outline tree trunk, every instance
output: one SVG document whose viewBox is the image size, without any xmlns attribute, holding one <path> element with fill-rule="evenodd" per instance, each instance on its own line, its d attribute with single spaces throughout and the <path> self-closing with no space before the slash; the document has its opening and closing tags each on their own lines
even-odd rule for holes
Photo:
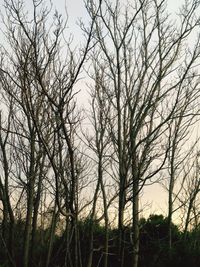
<svg viewBox="0 0 200 267">
<path fill-rule="evenodd" d="M 50 236 L 49 240 L 48 249 L 46 263 L 46 267 L 48 267 L 50 263 L 51 256 L 53 245 L 55 234 L 56 224 L 59 213 L 57 212 L 56 211 L 56 202 L 55 205 L 54 209 L 51 223 Z"/>
<path fill-rule="evenodd" d="M 133 255 L 133 267 L 138 267 L 139 251 L 139 195 L 138 190 L 139 192 L 138 184 L 138 180 L 134 180 L 133 183 L 133 219 Z"/>
<path fill-rule="evenodd" d="M 26 222 L 25 229 L 24 246 L 24 251 L 23 249 L 24 254 L 23 259 L 23 267 L 27 267 L 30 266 L 29 263 L 29 254 L 30 238 L 32 226 L 32 221 L 33 203 L 33 192 L 32 183 L 29 184 L 30 188 L 26 189 L 28 190 L 27 210 Z"/>
</svg>

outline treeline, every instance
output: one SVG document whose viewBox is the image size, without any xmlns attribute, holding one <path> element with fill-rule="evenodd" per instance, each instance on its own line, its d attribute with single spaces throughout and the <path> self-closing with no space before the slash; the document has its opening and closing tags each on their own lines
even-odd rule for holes
<svg viewBox="0 0 200 267">
<path fill-rule="evenodd" d="M 139 242 L 140 246 L 139 257 L 139 266 L 148 267 L 180 266 L 185 267 L 189 266 L 194 267 L 198 266 L 200 262 L 200 244 L 199 237 L 200 233 L 199 228 L 186 233 L 188 236 L 186 240 L 182 231 L 180 231 L 176 225 L 172 223 L 172 243 L 173 247 L 169 258 L 168 249 L 168 218 L 161 215 L 151 214 L 148 219 L 141 218 L 139 223 L 140 229 L 140 238 Z M 92 266 L 104 266 L 102 261 L 104 253 L 105 232 L 107 231 L 104 226 L 90 220 L 90 219 L 86 219 L 78 222 L 79 236 L 80 244 L 79 251 L 81 258 L 78 259 L 82 266 L 86 266 L 90 252 L 89 250 L 90 230 L 91 224 L 94 224 L 93 230 L 94 240 L 94 247 L 93 262 Z M 37 244 L 34 250 L 34 256 L 29 264 L 32 266 L 45 266 L 48 253 L 48 248 L 49 236 L 51 229 L 49 228 L 46 229 L 38 228 L 35 233 L 35 237 Z M 48 266 L 66 266 L 66 262 L 67 232 L 61 232 L 55 235 L 54 243 L 52 249 L 52 256 Z M 22 266 L 23 245 L 23 234 L 25 227 L 25 221 L 16 221 L 15 226 L 14 252 L 15 256 L 15 266 Z M 109 241 L 108 266 L 120 266 L 120 262 L 117 256 L 118 254 L 118 228 L 109 228 Z M 124 266 L 126 267 L 130 266 L 130 260 L 132 257 L 132 245 L 130 241 L 132 233 L 131 227 L 124 227 Z M 2 238 L 0 244 L 1 249 L 0 258 L 0 262 L 1 266 L 9 266 L 9 261 Z M 73 262 L 75 256 L 74 251 L 71 251 L 71 258 Z"/>
<path fill-rule="evenodd" d="M 103 0 L 99 1 L 88 0 L 85 4 L 88 18 L 88 23 L 79 22 L 83 37 L 80 45 L 74 43 L 68 28 L 66 18 L 57 12 L 53 13 L 51 3 L 46 3 L 42 0 L 32 0 L 32 9 L 28 13 L 23 0 L 4 0 L 4 11 L 2 17 L 5 41 L 2 43 L 0 57 L 0 93 L 1 101 L 0 124 L 0 183 L 1 219 L 0 238 L 2 265 L 9 266 L 67 266 L 72 267 L 121 266 L 163 266 L 173 262 L 178 266 L 190 259 L 190 267 L 194 258 L 194 267 L 198 264 L 199 198 L 200 185 L 199 172 L 199 140 L 198 131 L 200 86 L 199 71 L 200 55 L 199 4 L 197 0 L 185 1 L 175 18 L 167 13 L 167 0 L 138 0 L 133 3 Z M 146 221 L 141 219 L 142 213 L 141 201 L 144 187 L 153 186 L 158 182 L 168 196 L 166 218 L 153 215 Z M 88 92 L 88 102 L 83 109 L 79 100 L 82 96 L 80 90 Z M 173 223 L 174 218 L 179 217 L 179 230 Z M 186 256 L 181 259 L 184 250 Z"/>
</svg>

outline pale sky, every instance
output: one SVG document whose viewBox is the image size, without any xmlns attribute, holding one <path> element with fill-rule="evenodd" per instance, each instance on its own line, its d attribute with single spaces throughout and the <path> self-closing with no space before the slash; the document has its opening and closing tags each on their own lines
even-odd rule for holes
<svg viewBox="0 0 200 267">
<path fill-rule="evenodd" d="M 67 6 L 68 17 L 69 15 L 68 23 L 69 29 L 76 34 L 79 34 L 79 27 L 77 23 L 78 18 L 82 18 L 84 20 L 86 19 L 87 13 L 84 6 L 85 5 L 84 0 L 51 0 L 53 4 L 54 8 L 55 8 L 61 13 L 65 16 L 65 11 Z M 168 0 L 168 8 L 170 13 L 178 10 L 178 6 L 179 8 L 183 2 L 184 4 L 184 0 Z M 24 0 L 24 2 L 27 7 L 27 8 L 31 10 L 32 4 L 32 0 Z M 4 10 L 3 6 L 4 0 L 0 0 L 0 9 L 3 14 Z M 50 2 L 48 1 L 50 0 L 46 0 L 46 3 Z M 129 0 L 130 4 L 132 0 Z"/>
<path fill-rule="evenodd" d="M 67 8 L 70 19 L 70 23 L 73 22 L 75 23 L 77 18 L 80 17 L 84 18 L 86 13 L 85 10 L 84 5 L 84 0 L 51 0 L 54 6 L 62 13 L 64 13 L 65 9 L 66 6 Z M 174 12 L 173 11 L 178 9 L 179 5 L 180 7 L 183 2 L 184 4 L 184 0 L 168 0 L 168 7 L 170 12 Z M 24 0 L 25 5 L 30 8 L 31 8 L 31 6 L 32 0 Z M 0 4 L 1 10 L 2 12 L 2 8 L 4 1 L 4 0 L 0 0 Z M 47 3 L 50 1 L 46 0 L 46 4 Z"/>
<path fill-rule="evenodd" d="M 85 21 L 87 20 L 87 13 L 84 7 L 84 0 L 52 0 L 53 6 L 57 9 L 59 13 L 62 13 L 65 17 L 65 7 L 67 7 L 69 32 L 75 36 L 75 41 L 81 41 L 81 32 L 77 23 L 78 19 L 81 18 Z M 145 192 L 143 200 L 143 204 L 148 203 L 151 207 L 147 213 L 161 213 L 166 212 L 167 196 L 168 195 L 164 194 L 160 186 L 156 185 L 154 186 L 148 186 L 145 188 Z M 174 13 L 174 12 L 178 11 L 178 7 L 180 7 L 184 2 L 184 0 L 168 0 L 168 9 L 170 13 Z M 32 4 L 32 0 L 24 0 L 26 7 L 31 10 Z M 3 2 L 5 1 L 0 0 L 0 9 L 2 13 L 4 13 Z M 0 44 L 4 43 L 2 33 L 0 33 Z M 3 30 L 2 21 L 0 25 L 1 30 Z M 133 1 L 135 0 L 131 0 L 129 1 Z"/>
</svg>

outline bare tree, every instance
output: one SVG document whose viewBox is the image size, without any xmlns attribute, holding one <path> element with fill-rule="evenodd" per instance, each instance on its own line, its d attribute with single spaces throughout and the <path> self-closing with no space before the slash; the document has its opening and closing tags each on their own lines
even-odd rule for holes
<svg viewBox="0 0 200 267">
<path fill-rule="evenodd" d="M 107 267 L 108 263 L 108 241 L 109 237 L 108 234 L 109 222 L 108 209 L 111 204 L 113 199 L 115 198 L 116 193 L 110 198 L 107 188 L 111 191 L 114 190 L 109 185 L 112 180 L 109 174 L 110 155 L 112 152 L 111 142 L 111 138 L 108 131 L 109 123 L 109 119 L 108 115 L 110 111 L 110 108 L 106 91 L 105 92 L 106 81 L 104 80 L 105 70 L 103 69 L 99 69 L 98 65 L 96 65 L 96 59 L 99 55 L 94 52 L 93 58 L 94 58 L 93 64 L 95 72 L 91 76 L 92 81 L 95 85 L 95 87 L 91 86 L 90 99 L 91 97 L 91 110 L 88 115 L 91 125 L 89 134 L 83 133 L 90 153 L 89 157 L 93 159 L 92 164 L 96 170 L 94 174 L 96 182 L 91 211 L 90 220 L 91 221 L 89 243 L 90 243 L 89 254 L 87 265 L 89 267 L 93 266 L 92 263 L 94 247 L 93 241 L 94 227 L 95 221 L 99 222 L 103 217 L 105 228 L 105 243 L 103 252 L 103 266 Z M 97 207 L 103 205 L 103 215 L 97 214 Z M 98 199 L 102 196 L 102 199 Z"/>
<path fill-rule="evenodd" d="M 176 201 L 181 193 L 186 178 L 189 173 L 181 173 L 184 169 L 184 165 L 190 160 L 194 147 L 198 144 L 197 140 L 193 145 L 189 144 L 187 145 L 192 147 L 189 149 L 183 148 L 188 142 L 191 136 L 191 132 L 196 121 L 196 115 L 198 111 L 194 109 L 195 107 L 195 99 L 198 92 L 195 88 L 190 89 L 190 84 L 187 84 L 186 96 L 183 99 L 183 103 L 179 102 L 180 110 L 180 114 L 175 118 L 169 122 L 168 147 L 168 163 L 167 170 L 169 173 L 169 179 L 167 187 L 168 193 L 168 236 L 169 254 L 172 247 L 172 229 L 171 229 L 173 213 L 179 209 L 177 206 L 175 209 L 174 205 Z M 190 173 L 191 169 L 188 170 Z"/>
</svg>

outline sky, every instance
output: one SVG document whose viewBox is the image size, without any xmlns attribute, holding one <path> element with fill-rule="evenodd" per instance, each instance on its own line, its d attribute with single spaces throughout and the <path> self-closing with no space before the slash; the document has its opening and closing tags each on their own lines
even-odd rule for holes
<svg viewBox="0 0 200 267">
<path fill-rule="evenodd" d="M 84 0 L 51 0 L 51 1 L 53 5 L 53 10 L 57 9 L 59 13 L 63 14 L 63 18 L 66 18 L 66 11 L 67 9 L 68 19 L 68 24 L 69 32 L 73 34 L 74 35 L 76 40 L 80 38 L 81 41 L 81 34 L 80 28 L 78 24 L 78 20 L 81 18 L 82 20 L 86 22 L 87 20 L 87 12 L 86 12 Z M 168 9 L 170 13 L 172 13 L 176 12 L 181 5 L 186 0 L 168 0 Z M 32 0 L 23 0 L 28 10 L 32 10 Z M 0 11 L 3 15 L 4 13 L 4 7 L 3 9 L 4 0 L 0 0 Z M 0 18 L 0 29 L 4 28 L 3 27 L 2 23 Z M 0 32 L 0 40 L 1 38 L 2 40 L 3 36 Z M 46 0 L 46 3 L 50 2 L 50 0 Z M 130 4 L 132 0 L 129 0 Z M 128 1 L 126 0 L 121 0 L 124 1 Z"/>
<path fill-rule="evenodd" d="M 84 0 L 51 0 L 51 1 L 56 8 L 62 13 L 66 12 L 65 11 L 65 7 L 67 7 L 68 13 L 70 17 L 70 23 L 74 23 L 75 24 L 78 17 L 83 17 L 84 19 L 85 14 L 86 14 L 84 6 L 85 5 Z M 184 0 L 168 0 L 168 8 L 170 12 L 173 12 L 178 9 L 179 5 L 180 7 L 183 2 L 184 4 Z M 30 8 L 31 8 L 31 6 L 32 0 L 24 0 L 25 5 Z M 4 2 L 4 0 L 0 0 L 0 4 L 1 10 Z M 46 0 L 47 4 L 49 1 L 50 0 Z"/>
<path fill-rule="evenodd" d="M 167 195 L 159 184 L 155 184 L 152 186 L 147 186 L 144 188 L 141 204 L 140 202 L 142 209 L 141 215 L 147 217 L 151 214 L 156 213 L 161 213 L 167 216 Z M 84 7 L 83 1 L 81 0 L 77 0 L 69 1 L 71 0 L 66 0 L 67 10 L 68 8 L 69 19 L 69 23 L 70 29 L 73 29 L 75 34 L 80 34 L 79 28 L 77 24 L 76 23 L 78 17 L 82 17 L 84 20 L 84 17 L 86 13 Z M 184 2 L 184 0 L 168 0 L 168 7 L 169 13 L 176 14 L 177 11 L 178 13 L 179 8 Z M 60 1 L 59 5 L 57 2 L 56 6 L 60 9 L 61 7 L 61 11 L 64 4 L 64 0 L 58 0 Z M 174 220 L 178 222 L 179 223 L 180 221 L 179 216 L 180 215 L 176 214 Z"/>
<path fill-rule="evenodd" d="M 160 185 L 156 184 L 153 186 L 149 186 L 145 187 L 143 194 L 143 196 L 141 206 L 145 208 L 144 209 L 143 213 L 147 216 L 152 213 L 166 213 L 167 201 L 166 193 L 164 198 L 163 190 Z M 70 29 L 74 29 L 74 31 L 79 32 L 78 25 L 76 25 L 76 22 L 78 17 L 82 17 L 84 20 L 85 12 L 84 5 L 82 0 L 66 0 L 66 5 L 68 10 L 69 18 L 69 23 Z M 181 5 L 185 1 L 183 0 L 168 0 L 168 7 L 169 13 L 176 13 Z M 58 7 L 61 11 L 64 5 L 64 0 L 60 0 L 59 4 L 54 0 L 52 1 L 55 2 L 57 7 Z M 168 214 L 163 214 L 166 215 Z"/>
<path fill-rule="evenodd" d="M 81 32 L 77 22 L 80 17 L 83 21 L 87 20 L 86 15 L 87 13 L 85 9 L 83 0 L 52 0 L 53 5 L 58 11 L 58 12 L 63 14 L 64 18 L 66 14 L 66 9 L 67 7 L 68 19 L 68 24 L 69 32 L 73 34 L 76 41 L 81 39 Z M 143 203 L 141 204 L 145 205 L 148 209 L 148 213 L 155 213 L 160 211 L 162 214 L 162 210 L 166 211 L 167 199 L 159 185 L 155 185 L 154 187 L 150 186 L 146 187 L 144 191 Z M 168 0 L 168 9 L 170 13 L 175 13 L 184 1 L 185 0 Z M 31 5 L 32 0 L 24 0 L 26 7 L 31 10 L 32 4 Z M 4 13 L 3 8 L 2 9 L 4 0 L 0 0 L 0 9 L 2 13 Z M 0 31 L 0 43 L 3 42 L 3 35 Z M 3 29 L 1 21 L 0 29 Z M 132 0 L 129 2 L 134 1 Z M 87 101 L 87 99 L 84 100 Z"/>
<path fill-rule="evenodd" d="M 65 7 L 67 7 L 67 11 L 69 16 L 68 22 L 70 30 L 71 29 L 73 29 L 75 34 L 80 34 L 79 27 L 77 24 L 77 19 L 80 18 L 85 19 L 87 13 L 85 9 L 85 7 L 84 0 L 52 0 L 52 2 L 61 13 L 65 10 Z M 178 11 L 179 7 L 184 3 L 184 0 L 168 0 L 168 9 L 170 13 L 174 13 L 174 12 Z M 135 1 L 133 0 L 128 1 L 131 3 L 131 1 Z M 30 0 L 25 0 L 28 1 L 32 1 Z"/>
</svg>

